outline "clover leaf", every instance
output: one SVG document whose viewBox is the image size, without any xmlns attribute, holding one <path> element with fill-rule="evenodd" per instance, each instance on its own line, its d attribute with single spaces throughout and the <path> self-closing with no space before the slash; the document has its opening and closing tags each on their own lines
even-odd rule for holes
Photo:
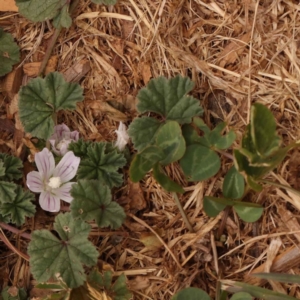
<svg viewBox="0 0 300 300">
<path fill-rule="evenodd" d="M 36 211 L 35 206 L 32 202 L 35 198 L 33 194 L 28 191 L 24 191 L 21 186 L 17 186 L 15 191 L 16 195 L 13 201 L 11 202 L 6 202 L 2 204 L 0 204 L 0 214 L 3 216 L 9 216 L 11 220 L 11 222 L 16 224 L 18 226 L 22 226 L 25 222 L 25 217 L 29 217 L 34 216 L 35 212 Z"/>
<path fill-rule="evenodd" d="M 44 282 L 51 278 L 61 277 L 66 284 L 71 288 L 77 287 L 83 284 L 86 278 L 82 264 L 89 266 L 94 266 L 97 262 L 97 258 L 99 254 L 96 248 L 88 239 L 91 226 L 79 219 L 74 219 L 70 213 L 58 214 L 55 219 L 54 228 L 57 232 L 60 238 L 60 240 L 49 231 L 44 229 L 34 231 L 28 247 L 28 253 L 30 257 L 30 263 L 31 271 L 35 279 L 39 282 Z"/>
<path fill-rule="evenodd" d="M 177 76 L 168 80 L 164 77 L 160 77 L 150 80 L 146 88 L 141 89 L 137 96 L 139 101 L 137 105 L 137 108 L 140 113 L 150 112 L 154 112 L 169 120 L 174 120 L 181 124 L 192 122 L 192 117 L 200 115 L 204 112 L 203 111 L 199 104 L 199 100 L 187 95 L 185 95 L 193 89 L 194 83 L 187 77 Z"/>
<path fill-rule="evenodd" d="M 77 175 L 79 179 L 94 179 L 102 181 L 106 185 L 111 188 L 120 186 L 123 182 L 122 175 L 117 171 L 121 168 L 126 164 L 126 160 L 123 154 L 119 153 L 117 149 L 109 149 L 108 143 L 102 142 L 97 143 L 93 143 L 87 147 L 87 156 L 81 160 Z"/>
<path fill-rule="evenodd" d="M 5 33 L 0 27 L 0 76 L 2 76 L 8 73 L 12 70 L 12 66 L 20 61 L 20 51 L 18 45 L 14 42 L 13 37 L 10 33 Z"/>
<path fill-rule="evenodd" d="M 99 227 L 105 227 L 109 226 L 114 229 L 119 228 L 122 224 L 126 216 L 124 211 L 122 207 L 117 203 L 112 201 L 111 190 L 106 186 L 101 184 L 101 182 L 97 180 L 79 180 L 78 183 L 73 185 L 71 190 L 71 194 L 74 199 L 71 203 L 71 211 L 74 218 L 80 217 L 84 220 L 89 221 L 95 220 Z"/>
<path fill-rule="evenodd" d="M 49 0 L 45 1 L 35 0 L 15 0 L 19 10 L 19 13 L 28 19 L 34 22 L 40 22 L 58 17 L 60 21 L 55 23 L 56 28 L 60 24 L 65 27 L 69 27 L 71 24 L 68 20 L 66 23 L 66 19 L 70 19 L 68 12 L 69 6 L 69 2 L 60 0 Z"/>
<path fill-rule="evenodd" d="M 16 180 L 20 179 L 22 177 L 22 173 L 19 169 L 23 167 L 22 161 L 18 158 L 7 154 L 1 153 L 0 154 L 0 160 L 2 163 L 2 167 L 4 168 L 4 175 L 2 175 L 3 172 L 1 172 L 0 177 L 1 180 L 5 180 L 9 181 Z"/>
<path fill-rule="evenodd" d="M 21 122 L 25 128 L 25 131 L 31 133 L 32 135 L 46 140 L 50 137 L 54 130 L 54 122 L 52 116 L 60 110 L 65 109 L 76 109 L 76 103 L 83 100 L 83 90 L 78 83 L 69 83 L 64 80 L 63 75 L 57 72 L 53 73 L 49 73 L 44 79 L 40 78 L 32 79 L 26 86 L 22 87 L 19 93 L 19 109 Z"/>
</svg>

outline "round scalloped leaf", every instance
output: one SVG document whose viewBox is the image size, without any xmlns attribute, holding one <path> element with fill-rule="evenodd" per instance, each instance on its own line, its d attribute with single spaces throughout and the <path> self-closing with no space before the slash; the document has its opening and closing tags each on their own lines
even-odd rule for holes
<svg viewBox="0 0 300 300">
<path fill-rule="evenodd" d="M 211 300 L 211 299 L 207 293 L 202 290 L 198 288 L 189 287 L 191 288 L 187 288 L 183 289 L 177 293 L 177 294 L 172 297 L 172 300 Z"/>
<path fill-rule="evenodd" d="M 185 153 L 183 157 L 180 161 L 180 165 L 184 173 L 189 181 L 200 181 L 205 180 L 215 175 L 219 171 L 221 164 L 219 156 L 212 150 L 206 147 L 199 145 L 195 144 L 187 147 Z"/>
<path fill-rule="evenodd" d="M 242 202 L 236 203 L 235 201 L 235 204 L 233 206 L 234 209 L 238 215 L 243 221 L 248 222 L 254 222 L 258 220 L 261 216 L 263 212 L 263 207 L 260 206 L 260 205 L 253 203 Z"/>
<path fill-rule="evenodd" d="M 137 96 L 139 101 L 137 105 L 137 108 L 140 113 L 151 112 L 157 113 L 168 120 L 174 120 L 181 124 L 187 123 L 191 123 L 193 117 L 203 114 L 203 110 L 200 106 L 200 101 L 188 95 L 185 95 L 193 89 L 194 83 L 187 77 L 177 76 L 168 80 L 164 77 L 160 77 L 150 80 L 146 88 L 141 89 Z"/>
<path fill-rule="evenodd" d="M 63 109 L 76 109 L 76 103 L 83 100 L 83 90 L 78 83 L 69 83 L 64 80 L 63 75 L 57 72 L 53 73 L 49 73 L 44 79 L 40 78 L 32 79 L 26 86 L 22 87 L 19 93 L 19 108 L 20 118 L 26 132 L 30 132 L 33 136 L 47 140 L 54 131 L 54 123 L 52 115 Z"/>
<path fill-rule="evenodd" d="M 65 6 L 69 6 L 65 0 L 65 4 L 60 0 L 49 0 L 45 1 L 37 0 L 15 0 L 19 10 L 19 13 L 28 19 L 34 22 L 41 22 L 43 21 L 52 19 L 57 16 L 60 12 Z"/>
<path fill-rule="evenodd" d="M 167 165 L 180 159 L 184 155 L 186 148 L 185 144 L 185 140 L 182 135 L 181 129 L 179 125 L 176 121 L 169 121 L 161 127 L 158 131 L 156 135 L 156 144 L 164 153 L 164 158 L 159 163 L 163 165 Z"/>
<path fill-rule="evenodd" d="M 5 33 L 0 27 L 0 76 L 2 76 L 8 73 L 12 70 L 12 66 L 20 61 L 20 51 L 18 46 L 14 41 L 13 36 L 9 33 Z"/>
<path fill-rule="evenodd" d="M 92 227 L 80 219 L 74 219 L 70 213 L 58 214 L 55 219 L 54 228 L 57 232 L 60 238 L 60 240 L 49 231 L 44 229 L 33 231 L 28 248 L 28 253 L 30 257 L 30 265 L 31 271 L 35 279 L 39 282 L 45 282 L 51 278 L 58 279 L 57 276 L 61 277 L 64 282 L 71 288 L 77 287 L 83 284 L 86 279 L 86 277 L 82 263 L 90 267 L 95 265 L 99 254 L 95 246 L 87 239 L 91 228 Z"/>
<path fill-rule="evenodd" d="M 244 179 L 244 177 L 238 172 L 234 166 L 232 166 L 225 176 L 223 184 L 223 195 L 227 198 L 238 199 L 242 197 L 244 193 L 245 184 Z"/>
<path fill-rule="evenodd" d="M 122 207 L 117 203 L 112 201 L 111 197 L 111 193 L 110 189 L 106 186 L 101 184 L 101 182 L 97 180 L 79 180 L 78 183 L 73 185 L 71 190 L 71 194 L 74 199 L 71 203 L 71 210 L 73 218 L 82 218 L 83 220 L 90 221 L 95 220 L 99 227 L 107 227 L 109 226 L 113 229 L 119 228 L 122 224 L 126 216 L 126 215 Z"/>
<path fill-rule="evenodd" d="M 155 136 L 158 130 L 162 125 L 162 124 L 159 120 L 149 117 L 143 117 L 139 118 L 135 118 L 131 124 L 130 124 L 128 129 L 128 133 L 133 142 L 134 146 L 138 151 L 142 151 L 144 149 L 148 146 L 153 145 L 155 142 Z"/>
</svg>

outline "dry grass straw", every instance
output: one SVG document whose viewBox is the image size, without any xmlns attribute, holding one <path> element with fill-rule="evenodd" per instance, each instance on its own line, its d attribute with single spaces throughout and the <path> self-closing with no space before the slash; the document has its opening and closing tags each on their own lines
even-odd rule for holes
<svg viewBox="0 0 300 300">
<path fill-rule="evenodd" d="M 100 6 L 82 0 L 71 28 L 63 31 L 55 48 L 54 55 L 58 56 L 57 71 L 66 72 L 77 63 L 87 59 L 91 69 L 81 81 L 85 94 L 85 103 L 79 106 L 75 113 L 63 112 L 58 119 L 79 130 L 84 139 L 98 140 L 113 140 L 117 122 L 121 120 L 130 122 L 137 114 L 135 110 L 135 97 L 139 89 L 146 85 L 150 79 L 162 75 L 169 77 L 179 74 L 190 77 L 195 83 L 194 96 L 200 99 L 205 110 L 205 119 L 213 126 L 219 120 L 225 120 L 238 136 L 237 147 L 248 119 L 251 102 L 260 102 L 271 108 L 278 122 L 278 130 L 286 145 L 299 137 L 299 100 L 300 82 L 299 37 L 300 23 L 299 14 L 300 6 L 291 1 L 238 1 L 164 0 L 160 1 L 146 0 L 123 0 L 113 7 Z M 123 228 L 117 233 L 94 229 L 90 237 L 99 248 L 100 255 L 99 266 L 112 268 L 118 274 L 125 272 L 128 276 L 130 287 L 134 293 L 134 299 L 169 299 L 178 290 L 191 285 L 202 288 L 215 297 L 217 279 L 248 280 L 247 274 L 264 263 L 264 271 L 272 271 L 279 255 L 285 255 L 290 248 L 299 248 L 299 217 L 300 199 L 291 194 L 276 188 L 266 187 L 261 193 L 249 195 L 247 200 L 262 204 L 265 208 L 263 217 L 256 224 L 246 224 L 231 212 L 225 221 L 224 242 L 212 239 L 221 223 L 222 215 L 210 220 L 203 212 L 202 201 L 204 195 L 219 196 L 224 174 L 233 162 L 224 157 L 222 167 L 216 177 L 205 182 L 187 185 L 176 165 L 167 168 L 168 174 L 177 181 L 185 184 L 187 193 L 180 199 L 196 232 L 192 234 L 187 231 L 172 198 L 149 176 L 141 183 L 143 210 L 134 212 L 129 193 L 129 183 L 125 172 L 126 186 L 115 194 L 130 214 Z M 22 49 L 23 64 L 41 60 L 53 31 L 50 23 L 34 24 L 15 14 L 0 14 L 0 25 L 14 35 Z M 28 263 L 1 245 L 1 283 L 16 283 L 22 270 L 22 283 L 27 289 L 29 285 Z M 294 187 L 299 188 L 298 174 L 297 153 L 286 160 L 272 179 L 282 182 L 291 182 Z M 34 224 L 26 224 L 24 230 L 45 227 L 50 229 L 53 218 L 39 211 Z M 287 269 L 284 264 L 277 268 L 282 272 L 299 274 L 299 257 L 295 253 Z M 13 135 L 1 132 L 1 145 L 6 145 L 5 151 L 13 151 Z M 299 289 L 294 285 L 273 285 L 274 288 L 299 297 Z M 6 109 L 12 99 L 3 94 L 1 98 L 1 119 L 7 116 Z M 11 235 L 10 240 L 21 250 L 26 251 L 26 241 Z M 146 232 L 158 247 L 144 246 L 142 237 Z M 271 247 L 277 240 L 278 244 L 275 252 Z M 266 284 L 256 280 L 254 284 Z M 286 222 L 281 220 L 288 215 Z"/>
</svg>

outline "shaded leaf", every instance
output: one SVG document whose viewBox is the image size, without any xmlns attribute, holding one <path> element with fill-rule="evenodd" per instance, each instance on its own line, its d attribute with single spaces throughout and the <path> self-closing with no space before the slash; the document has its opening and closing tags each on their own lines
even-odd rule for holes
<svg viewBox="0 0 300 300">
<path fill-rule="evenodd" d="M 1 176 L 1 180 L 6 180 L 8 181 L 17 180 L 21 178 L 22 178 L 23 174 L 22 173 L 19 169 L 23 167 L 22 161 L 17 157 L 2 153 L 0 153 L 0 159 L 3 163 L 3 168 L 5 168 L 5 172 L 4 176 Z"/>
<path fill-rule="evenodd" d="M 128 129 L 128 133 L 130 137 L 131 138 L 135 148 L 139 151 L 141 151 L 148 146 L 153 145 L 155 142 L 155 136 L 158 130 L 162 125 L 162 124 L 159 120 L 149 117 L 143 117 L 139 118 L 135 118 L 131 124 L 130 124 Z"/>
<path fill-rule="evenodd" d="M 258 220 L 261 216 L 263 212 L 263 207 L 262 207 L 259 205 L 254 203 L 244 202 L 237 202 L 236 200 L 233 206 L 233 207 L 236 212 L 241 219 L 246 222 L 254 222 Z"/>
<path fill-rule="evenodd" d="M 182 126 L 182 134 L 185 140 L 187 146 L 198 143 L 202 140 L 201 139 L 194 127 L 188 124 L 186 124 Z"/>
<path fill-rule="evenodd" d="M 123 176 L 117 171 L 121 168 L 126 164 L 126 160 L 123 153 L 119 153 L 117 149 L 111 150 L 109 146 L 107 148 L 107 143 L 103 142 L 93 143 L 87 147 L 87 155 L 82 159 L 77 173 L 78 179 L 93 179 L 101 181 L 104 184 L 111 188 L 120 186 L 123 182 Z"/>
<path fill-rule="evenodd" d="M 125 219 L 126 215 L 122 207 L 117 203 L 112 201 L 111 190 L 106 186 L 101 184 L 101 182 L 96 180 L 80 180 L 72 186 L 71 193 L 72 197 L 74 198 L 70 206 L 73 218 L 81 217 L 83 220 L 90 221 L 95 220 L 95 221 L 99 227 L 105 227 L 109 226 L 113 229 L 119 228 L 122 224 Z"/>
<path fill-rule="evenodd" d="M 131 163 L 129 170 L 130 179 L 134 182 L 138 182 L 140 180 L 145 176 L 147 172 L 149 172 L 156 163 L 164 158 L 164 154 L 161 149 L 155 146 L 150 146 L 146 148 L 141 152 L 135 155 Z"/>
<path fill-rule="evenodd" d="M 212 150 L 208 148 L 198 144 L 194 144 L 187 147 L 185 153 L 183 157 L 180 161 L 180 165 L 184 173 L 187 177 L 189 181 L 200 181 L 205 180 L 215 175 L 219 170 L 221 165 L 219 156 Z"/>
<path fill-rule="evenodd" d="M 203 111 L 198 100 L 192 97 L 185 95 L 193 89 L 194 83 L 187 77 L 176 76 L 175 78 L 167 79 L 164 77 L 160 77 L 150 80 L 146 88 L 141 89 L 137 96 L 139 101 L 137 105 L 137 108 L 140 113 L 144 113 L 149 111 L 157 113 L 168 120 L 174 120 L 181 124 L 192 122 L 192 117 L 203 114 Z"/>
<path fill-rule="evenodd" d="M 13 183 L 4 181 L 0 181 L 0 204 L 8 203 L 12 203 L 14 200 L 16 196 L 16 192 L 17 185 Z"/>
<path fill-rule="evenodd" d="M 80 139 L 76 142 L 71 142 L 68 147 L 69 152 L 70 151 L 73 151 L 74 155 L 81 158 L 81 159 L 86 158 L 88 158 L 87 149 L 88 149 L 91 144 L 92 146 L 92 141 L 85 141 L 82 139 Z"/>
<path fill-rule="evenodd" d="M 97 262 L 97 258 L 99 254 L 94 245 L 87 239 L 91 228 L 91 226 L 79 219 L 74 220 L 71 214 L 72 213 L 58 214 L 55 219 L 54 228 L 58 233 L 61 239 L 59 239 L 47 230 L 37 230 L 32 233 L 32 238 L 28 247 L 28 253 L 30 257 L 30 263 L 31 271 L 35 279 L 39 282 L 44 282 L 51 278 L 60 277 L 71 289 L 82 285 L 86 278 L 82 264 L 89 266 L 94 266 Z"/>
<path fill-rule="evenodd" d="M 25 222 L 25 217 L 30 217 L 34 216 L 36 210 L 35 207 L 36 206 L 31 202 L 35 200 L 35 198 L 34 194 L 33 194 L 28 191 L 24 191 L 21 186 L 17 186 L 15 190 L 16 196 L 12 202 L 7 202 L 0 205 L 0 213 L 4 216 L 5 216 L 9 215 L 11 219 L 11 222 L 16 224 L 18 226 L 22 226 Z"/>
<path fill-rule="evenodd" d="M 229 199 L 213 197 L 209 196 L 205 196 L 203 200 L 203 208 L 206 214 L 210 217 L 215 217 L 228 206 L 229 206 L 233 205 L 233 201 Z"/>
<path fill-rule="evenodd" d="M 153 170 L 153 175 L 154 177 L 157 181 L 166 191 L 170 192 L 183 193 L 185 192 L 183 188 L 181 186 L 166 175 L 165 174 L 162 169 L 160 165 L 158 163 L 154 165 Z"/>
<path fill-rule="evenodd" d="M 63 75 L 57 72 L 49 73 L 44 79 L 40 78 L 36 78 L 29 81 L 27 85 L 22 87 L 19 93 L 19 106 L 20 118 L 26 131 L 39 138 L 48 139 L 54 131 L 54 124 L 52 115 L 63 109 L 76 109 L 76 103 L 83 100 L 83 90 L 78 83 L 69 83 L 64 80 Z"/>
<path fill-rule="evenodd" d="M 172 297 L 172 300 L 211 300 L 211 299 L 207 293 L 202 290 L 198 288 L 197 288 L 189 287 L 191 288 L 187 288 L 183 289 L 176 294 Z"/>
<path fill-rule="evenodd" d="M 242 197 L 244 193 L 245 184 L 244 181 L 244 177 L 238 172 L 234 166 L 232 166 L 225 176 L 222 189 L 223 193 L 226 198 L 238 199 Z"/>
<path fill-rule="evenodd" d="M 13 65 L 19 62 L 20 58 L 20 50 L 18 46 L 14 41 L 13 36 L 9 33 L 5 33 L 0 27 L 0 76 L 2 76 L 10 72 L 11 72 L 12 68 Z"/>
<path fill-rule="evenodd" d="M 182 135 L 180 126 L 177 122 L 173 121 L 169 121 L 161 127 L 158 131 L 156 135 L 156 145 L 164 152 L 164 156 L 162 160 L 160 160 L 160 164 L 167 165 L 180 159 L 184 155 L 186 147 L 185 146 L 185 141 Z"/>
<path fill-rule="evenodd" d="M 93 3 L 98 4 L 113 5 L 115 5 L 117 2 L 117 0 L 92 0 Z"/>
<path fill-rule="evenodd" d="M 253 298 L 249 293 L 243 292 L 239 292 L 235 294 L 229 299 L 232 300 L 252 300 Z"/>
<path fill-rule="evenodd" d="M 5 170 L 4 163 L 1 159 L 0 161 L 0 178 L 5 176 Z"/>
<path fill-rule="evenodd" d="M 7 300 L 27 300 L 27 294 L 24 288 L 17 288 L 16 286 L 12 286 L 8 287 L 8 286 L 2 290 L 1 295 L 2 298 L 0 299 Z"/>
<path fill-rule="evenodd" d="M 67 28 L 69 28 L 72 24 L 72 19 L 69 13 L 69 5 L 63 5 L 59 13 L 54 17 L 53 22 L 54 27 L 58 28 L 61 26 Z"/>
</svg>

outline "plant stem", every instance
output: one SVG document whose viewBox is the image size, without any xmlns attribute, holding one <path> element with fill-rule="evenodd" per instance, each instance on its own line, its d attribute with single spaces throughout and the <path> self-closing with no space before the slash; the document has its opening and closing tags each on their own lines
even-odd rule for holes
<svg viewBox="0 0 300 300">
<path fill-rule="evenodd" d="M 54 47 L 62 29 L 62 26 L 60 25 L 56 28 L 50 42 L 49 46 L 48 46 L 41 64 L 39 69 L 38 76 L 43 76 L 48 62 Z M 71 3 L 69 11 L 69 12 L 71 16 L 74 11 L 79 2 L 79 0 L 75 0 Z"/>
<path fill-rule="evenodd" d="M 188 219 L 182 206 L 176 193 L 173 193 L 173 196 L 176 204 L 185 223 L 190 232 L 193 233 L 195 232 Z"/>
<path fill-rule="evenodd" d="M 28 233 L 23 232 L 20 230 L 12 226 L 2 222 L 0 222 L 0 227 L 9 231 L 16 234 L 21 236 L 27 239 L 31 240 L 31 235 Z"/>
<path fill-rule="evenodd" d="M 289 186 L 288 186 L 278 183 L 267 180 L 258 180 L 264 183 L 268 184 L 281 188 L 285 189 L 299 196 L 300 196 L 300 191 L 297 190 Z"/>
</svg>

